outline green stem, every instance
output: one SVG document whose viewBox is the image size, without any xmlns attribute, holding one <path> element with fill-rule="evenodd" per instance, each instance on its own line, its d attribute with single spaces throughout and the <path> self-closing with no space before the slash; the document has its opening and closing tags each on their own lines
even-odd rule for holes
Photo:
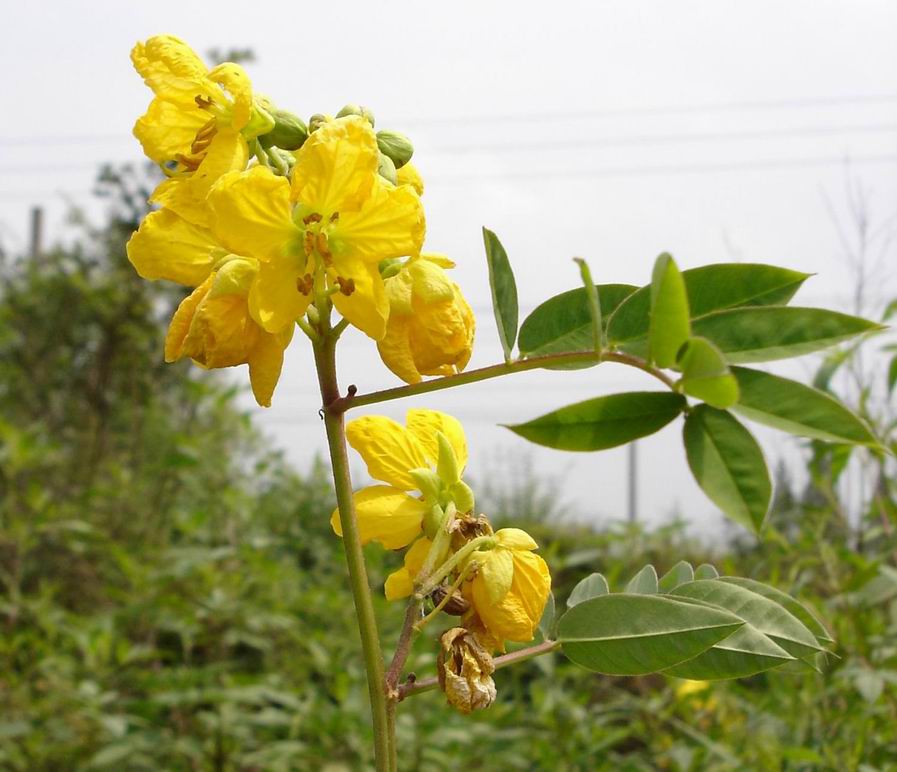
<svg viewBox="0 0 897 772">
<path fill-rule="evenodd" d="M 342 412 L 335 412 L 329 408 L 339 397 L 335 358 L 335 338 L 328 330 L 314 346 L 315 360 L 324 408 L 323 412 L 346 558 L 350 582 L 358 623 L 370 697 L 374 736 L 376 767 L 379 772 L 392 772 L 395 768 L 394 716 L 389 707 L 385 689 L 384 666 L 370 588 L 368 581 L 353 499 Z"/>
<path fill-rule="evenodd" d="M 674 389 L 674 381 L 663 372 L 641 358 L 619 352 L 581 351 L 540 356 L 498 364 L 402 387 L 397 387 L 365 394 L 353 394 L 350 386 L 350 395 L 337 400 L 330 408 L 336 412 L 344 412 L 350 409 L 447 389 L 511 374 L 563 364 L 598 364 L 604 362 L 615 362 L 639 369 L 653 376 L 670 389 Z"/>
</svg>

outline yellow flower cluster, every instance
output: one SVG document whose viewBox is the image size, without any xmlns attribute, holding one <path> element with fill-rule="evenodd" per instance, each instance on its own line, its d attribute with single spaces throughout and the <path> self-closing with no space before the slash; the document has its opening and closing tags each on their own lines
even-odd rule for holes
<svg viewBox="0 0 897 772">
<path fill-rule="evenodd" d="M 248 77 L 239 64 L 227 63 L 208 69 L 188 45 L 173 36 L 158 36 L 135 46 L 131 61 L 155 96 L 133 130 L 148 157 L 159 164 L 166 177 L 150 197 L 160 208 L 147 216 L 128 244 L 128 258 L 143 278 L 170 280 L 196 289 L 182 302 L 172 321 L 164 351 L 168 362 L 187 356 L 206 369 L 248 364 L 253 392 L 260 405 L 269 406 L 295 325 L 306 314 L 313 320 L 333 307 L 350 323 L 376 341 L 385 364 L 408 383 L 418 382 L 422 375 L 445 375 L 462 369 L 470 358 L 474 330 L 474 318 L 458 287 L 444 273 L 453 263 L 442 257 L 421 252 L 425 229 L 422 178 L 409 162 L 411 146 L 394 132 L 375 133 L 369 111 L 344 109 L 337 118 L 316 115 L 307 132 L 301 120 L 276 108 L 269 100 L 254 93 Z M 393 149 L 396 163 L 380 148 Z"/>
<path fill-rule="evenodd" d="M 543 613 L 552 582 L 546 562 L 534 552 L 538 544 L 525 532 L 516 528 L 493 529 L 483 514 L 476 517 L 473 491 L 461 480 L 468 456 L 464 430 L 455 418 L 433 410 L 411 409 L 407 414 L 405 427 L 386 416 L 364 416 L 347 424 L 348 443 L 362 456 L 370 476 L 386 484 L 366 487 L 353 494 L 362 543 L 376 541 L 390 549 L 407 548 L 403 566 L 386 578 L 386 597 L 392 600 L 416 594 L 427 597 L 444 610 L 461 614 L 463 628 L 478 635 L 478 640 L 493 649 L 502 649 L 505 641 L 523 642 L 532 640 Z M 341 534 L 339 510 L 335 511 L 330 522 L 337 534 Z"/>
</svg>

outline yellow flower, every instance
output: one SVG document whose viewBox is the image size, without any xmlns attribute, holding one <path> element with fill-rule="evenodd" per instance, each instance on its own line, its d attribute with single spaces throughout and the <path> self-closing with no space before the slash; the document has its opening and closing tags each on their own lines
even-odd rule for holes
<svg viewBox="0 0 897 772">
<path fill-rule="evenodd" d="M 131 55 L 133 64 L 155 95 L 147 111 L 135 124 L 134 132 L 148 157 L 162 166 L 172 177 L 159 185 L 149 200 L 167 207 L 198 224 L 207 225 L 206 212 L 200 205 L 212 184 L 225 172 L 245 168 L 249 157 L 247 141 L 272 127 L 273 121 L 254 101 L 250 82 L 243 68 L 233 63 L 221 64 L 210 71 L 188 45 L 174 36 L 161 35 L 134 46 Z"/>
<path fill-rule="evenodd" d="M 399 549 L 411 543 L 422 531 L 424 516 L 434 505 L 409 493 L 420 490 L 421 476 L 418 472 L 432 473 L 432 469 L 440 464 L 440 434 L 444 436 L 451 447 L 458 475 L 467 463 L 467 447 L 463 430 L 457 419 L 437 411 L 413 408 L 406 414 L 406 428 L 390 418 L 379 416 L 367 416 L 348 422 L 346 429 L 347 441 L 363 458 L 370 476 L 387 484 L 365 487 L 353 495 L 361 542 L 379 541 L 387 549 Z M 331 524 L 337 535 L 342 535 L 338 508 L 332 515 Z"/>
<path fill-rule="evenodd" d="M 368 122 L 356 115 L 323 123 L 296 152 L 291 184 L 262 167 L 223 175 L 209 193 L 214 232 L 231 251 L 255 257 L 262 263 L 249 295 L 250 311 L 258 323 L 269 332 L 276 332 L 300 317 L 311 303 L 316 276 L 337 293 L 331 297 L 338 311 L 354 325 L 377 341 L 385 335 L 389 304 L 378 268 L 379 261 L 418 253 L 424 234 L 424 216 L 419 197 L 409 185 L 394 186 L 379 178 L 377 140 Z"/>
<path fill-rule="evenodd" d="M 387 578 L 385 584 L 385 595 L 388 600 L 394 600 L 408 597 L 413 591 L 414 580 L 420 572 L 428 555 L 432 542 L 424 536 L 414 542 L 405 554 L 402 568 L 391 573 Z"/>
<path fill-rule="evenodd" d="M 538 545 L 524 530 L 507 528 L 495 532 L 496 546 L 491 550 L 475 553 L 472 559 L 479 565 L 472 580 L 465 582 L 463 589 L 465 598 L 472 604 L 473 610 L 489 634 L 500 641 L 506 640 L 520 642 L 531 641 L 541 618 L 551 588 L 551 579 L 547 564 L 542 558 L 532 552 Z"/>
<path fill-rule="evenodd" d="M 397 170 L 397 183 L 400 185 L 410 185 L 416 191 L 419 196 L 423 196 L 424 192 L 424 181 L 417 168 L 410 161 Z"/>
<path fill-rule="evenodd" d="M 423 375 L 450 375 L 463 369 L 470 359 L 475 329 L 475 318 L 458 285 L 449 279 L 444 270 L 455 265 L 442 255 L 425 253 L 409 260 L 396 275 L 386 279 L 385 284 L 390 306 L 390 313 L 385 337 L 378 343 L 378 350 L 384 362 L 391 371 L 408 383 L 418 383 Z"/>
<path fill-rule="evenodd" d="M 165 358 L 169 363 L 186 356 L 205 368 L 222 368 L 248 363 L 251 385 L 255 398 L 261 406 L 268 407 L 282 368 L 284 351 L 290 341 L 293 331 L 292 326 L 277 334 L 267 333 L 252 320 L 248 312 L 247 300 L 248 284 L 257 269 L 255 262 L 244 258 L 231 258 L 215 271 L 180 304 L 172 319 L 165 341 Z"/>
</svg>

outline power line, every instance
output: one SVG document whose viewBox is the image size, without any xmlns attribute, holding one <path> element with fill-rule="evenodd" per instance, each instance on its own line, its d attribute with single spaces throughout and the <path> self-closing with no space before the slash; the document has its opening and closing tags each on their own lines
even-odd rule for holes
<svg viewBox="0 0 897 772">
<path fill-rule="evenodd" d="M 715 103 L 696 103 L 684 105 L 669 105 L 572 111 L 515 113 L 457 116 L 412 117 L 391 119 L 392 124 L 419 125 L 453 125 L 495 123 L 513 121 L 542 122 L 649 115 L 671 115 L 676 114 L 797 109 L 816 107 L 886 104 L 897 103 L 897 94 L 871 94 L 824 97 L 793 98 L 773 100 L 751 100 Z M 115 141 L 131 141 L 133 137 L 123 134 L 84 134 L 80 135 L 61 135 L 0 137 L 0 146 L 60 145 L 65 144 L 86 144 Z"/>
<path fill-rule="evenodd" d="M 847 133 L 867 133 L 890 132 L 897 134 L 897 123 L 877 125 L 810 127 L 751 131 L 688 133 L 560 140 L 553 139 L 520 143 L 491 143 L 446 145 L 433 148 L 435 152 L 470 153 L 483 151 L 502 152 L 560 150 L 593 147 L 610 147 L 714 141 L 734 141 L 777 138 L 790 138 L 814 136 L 826 136 Z"/>
<path fill-rule="evenodd" d="M 577 120 L 593 118 L 611 118 L 644 115 L 664 115 L 710 112 L 755 111 L 866 104 L 880 104 L 897 103 L 897 94 L 872 94 L 825 97 L 793 98 L 773 100 L 751 100 L 716 103 L 702 103 L 683 105 L 668 105 L 561 112 L 540 112 L 497 114 L 474 116 L 442 116 L 434 118 L 409 118 L 403 121 L 391 121 L 397 125 L 401 123 L 412 125 L 430 125 L 522 121 L 531 122 L 538 121 Z"/>
<path fill-rule="evenodd" d="M 475 179 L 516 179 L 537 178 L 541 180 L 556 178 L 595 178 L 617 176 L 632 176 L 697 174 L 796 168 L 842 164 L 849 160 L 850 164 L 884 164 L 897 162 L 897 154 L 876 156 L 787 159 L 761 159 L 753 161 L 698 164 L 613 167 L 598 169 L 589 169 L 506 171 L 485 172 L 481 170 L 459 173 L 428 175 L 427 179 L 450 184 L 455 181 L 465 183 Z"/>
</svg>

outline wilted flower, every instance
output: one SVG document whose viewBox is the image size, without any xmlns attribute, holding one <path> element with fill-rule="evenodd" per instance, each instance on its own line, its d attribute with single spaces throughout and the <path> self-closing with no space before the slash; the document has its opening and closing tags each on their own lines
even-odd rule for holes
<svg viewBox="0 0 897 772">
<path fill-rule="evenodd" d="M 489 707 L 494 701 L 497 695 L 496 689 L 492 676 L 494 665 L 488 648 L 481 642 L 477 633 L 469 631 L 462 627 L 455 627 L 445 632 L 441 637 L 437 671 L 440 686 L 451 705 L 464 714 Z"/>
</svg>

